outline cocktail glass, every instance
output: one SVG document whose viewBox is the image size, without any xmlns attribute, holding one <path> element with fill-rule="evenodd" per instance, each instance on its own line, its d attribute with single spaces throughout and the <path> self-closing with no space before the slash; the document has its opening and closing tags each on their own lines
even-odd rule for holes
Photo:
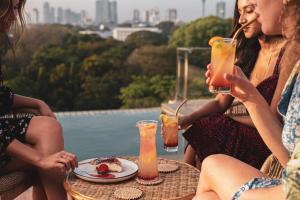
<svg viewBox="0 0 300 200">
<path fill-rule="evenodd" d="M 157 162 L 156 141 L 156 136 L 155 138 L 157 127 L 158 122 L 153 120 L 144 120 L 137 122 L 137 124 L 136 124 L 139 129 L 140 137 L 140 148 L 139 163 L 138 178 L 147 181 L 157 180 L 159 177 Z"/>
<path fill-rule="evenodd" d="M 232 41 L 232 39 L 230 38 L 215 37 L 211 39 L 209 43 L 212 47 L 211 58 L 211 63 L 213 68 L 212 71 L 211 75 L 211 79 L 209 83 L 209 88 L 210 92 L 215 93 L 230 93 L 230 85 L 228 81 L 224 79 L 224 75 L 225 73 L 229 74 L 233 74 L 235 58 L 236 50 L 236 41 Z"/>
<path fill-rule="evenodd" d="M 164 149 L 169 152 L 177 152 L 178 150 L 178 116 L 171 114 L 163 114 L 160 116 L 161 120 L 161 133 L 163 140 L 164 145 Z"/>
</svg>

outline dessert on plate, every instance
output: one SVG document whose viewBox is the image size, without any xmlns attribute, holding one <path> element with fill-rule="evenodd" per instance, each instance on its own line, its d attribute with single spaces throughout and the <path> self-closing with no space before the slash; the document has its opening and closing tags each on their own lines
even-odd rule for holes
<svg viewBox="0 0 300 200">
<path fill-rule="evenodd" d="M 100 174 L 112 172 L 121 172 L 123 170 L 121 161 L 117 158 L 115 157 L 111 157 L 109 158 L 98 158 L 92 161 L 91 162 L 92 165 L 95 165 L 96 169 L 96 171 Z"/>
</svg>

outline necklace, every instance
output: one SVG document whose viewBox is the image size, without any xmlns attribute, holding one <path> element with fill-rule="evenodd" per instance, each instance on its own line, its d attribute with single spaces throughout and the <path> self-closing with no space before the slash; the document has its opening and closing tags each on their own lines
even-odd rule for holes
<svg viewBox="0 0 300 200">
<path fill-rule="evenodd" d="M 265 68 L 264 67 L 264 72 L 262 77 L 258 75 L 262 74 L 258 72 L 255 73 L 255 79 L 260 82 L 264 80 L 266 78 L 268 71 L 269 73 L 271 61 L 273 56 L 273 52 L 274 54 L 273 50 L 270 50 L 270 54 L 268 60 L 268 61 Z M 261 77 L 261 81 L 260 79 Z"/>
<path fill-rule="evenodd" d="M 261 76 L 262 72 L 261 74 L 259 71 L 255 73 L 254 78 L 255 76 L 256 81 L 260 82 L 266 79 L 267 76 L 269 71 L 270 71 L 271 63 L 273 56 L 278 52 L 280 45 L 278 44 L 282 44 L 283 39 L 280 39 L 276 41 L 272 44 L 270 44 L 269 51 L 270 51 L 268 60 L 266 64 L 266 68 L 265 66 L 263 75 Z"/>
</svg>

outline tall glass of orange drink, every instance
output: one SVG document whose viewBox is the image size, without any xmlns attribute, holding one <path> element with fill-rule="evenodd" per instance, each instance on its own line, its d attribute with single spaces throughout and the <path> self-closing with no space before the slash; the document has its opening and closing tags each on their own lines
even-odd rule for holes
<svg viewBox="0 0 300 200">
<path fill-rule="evenodd" d="M 139 164 L 138 177 L 139 178 L 143 180 L 154 180 L 158 178 L 159 176 L 157 162 L 156 140 L 156 134 L 157 126 L 158 122 L 154 120 L 143 120 L 138 122 L 137 123 L 137 127 L 139 128 L 140 138 L 140 152 L 138 166 Z"/>
<path fill-rule="evenodd" d="M 211 60 L 212 68 L 211 79 L 209 83 L 209 88 L 210 92 L 215 93 L 230 93 L 230 84 L 224 79 L 224 75 L 225 73 L 229 74 L 233 74 L 235 60 L 236 48 L 236 41 L 234 41 L 230 38 L 225 38 L 219 37 L 217 36 L 210 39 L 209 44 L 212 48 L 211 55 Z"/>
</svg>

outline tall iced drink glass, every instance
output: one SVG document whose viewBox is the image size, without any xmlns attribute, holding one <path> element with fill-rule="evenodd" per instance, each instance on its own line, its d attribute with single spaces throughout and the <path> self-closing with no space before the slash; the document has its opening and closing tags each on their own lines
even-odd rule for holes
<svg viewBox="0 0 300 200">
<path fill-rule="evenodd" d="M 156 141 L 156 137 L 157 123 L 159 122 L 152 120 L 144 120 L 137 122 L 137 127 L 139 128 L 140 138 L 140 148 L 139 163 L 138 178 L 142 179 L 143 180 L 153 180 L 157 179 L 159 175 L 158 171 L 157 162 Z"/>
<path fill-rule="evenodd" d="M 215 93 L 230 93 L 230 84 L 224 79 L 224 75 L 225 73 L 229 74 L 233 74 L 235 58 L 236 50 L 236 41 L 232 41 L 232 39 L 230 38 L 214 37 L 210 40 L 209 44 L 210 44 L 212 48 L 211 57 L 212 71 L 211 75 L 211 79 L 209 83 L 209 88 L 210 92 Z"/>
<path fill-rule="evenodd" d="M 169 114 L 163 114 L 160 116 L 161 120 L 161 133 L 163 140 L 164 145 L 164 149 L 169 152 L 177 152 L 178 150 L 178 116 Z"/>
</svg>

